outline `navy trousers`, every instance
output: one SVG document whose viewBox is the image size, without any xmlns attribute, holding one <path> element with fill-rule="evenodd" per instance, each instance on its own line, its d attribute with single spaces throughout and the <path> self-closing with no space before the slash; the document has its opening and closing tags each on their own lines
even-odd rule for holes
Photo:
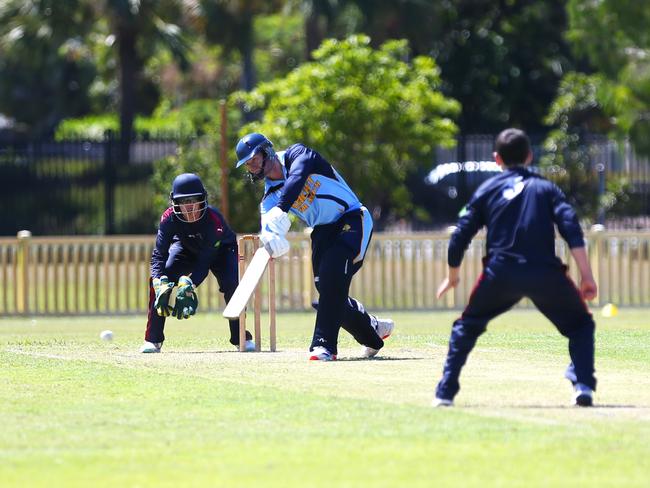
<svg viewBox="0 0 650 488">
<path fill-rule="evenodd" d="M 210 271 L 216 276 L 219 286 L 219 290 L 224 296 L 226 303 L 230 300 L 238 285 L 238 256 L 236 243 L 222 246 L 210 266 Z M 175 242 L 170 248 L 164 272 L 170 281 L 177 282 L 179 277 L 191 273 L 197 257 L 183 248 L 180 242 Z M 159 316 L 153 307 L 155 295 L 150 279 L 150 291 L 148 315 L 145 337 L 146 341 L 156 343 L 165 341 L 164 330 L 166 317 Z M 229 320 L 230 336 L 230 342 L 234 345 L 239 345 L 239 319 Z M 251 334 L 247 331 L 247 339 L 252 339 Z"/>
<path fill-rule="evenodd" d="M 494 260 L 487 263 L 471 295 L 467 306 L 460 317 L 453 323 L 447 357 L 444 365 L 443 376 L 436 388 L 436 398 L 453 399 L 460 389 L 459 378 L 461 370 L 478 337 L 485 331 L 489 321 L 512 307 L 524 297 L 529 298 L 534 304 L 555 326 L 562 335 L 568 338 L 571 363 L 566 375 L 573 383 L 580 382 L 595 390 L 596 382 L 594 374 L 594 334 L 595 326 L 592 316 L 574 283 L 567 275 L 565 266 L 534 265 L 509 262 L 499 262 Z"/>
<path fill-rule="evenodd" d="M 365 210 L 354 212 L 345 215 L 335 223 L 316 226 L 312 233 L 312 266 L 319 297 L 314 334 L 310 350 L 317 346 L 326 347 L 332 354 L 337 354 L 338 333 L 341 327 L 352 335 L 356 341 L 363 345 L 378 349 L 383 348 L 383 341 L 377 334 L 371 323 L 370 316 L 361 303 L 348 296 L 352 277 L 362 266 L 363 258 L 371 236 L 371 225 L 364 224 Z"/>
</svg>

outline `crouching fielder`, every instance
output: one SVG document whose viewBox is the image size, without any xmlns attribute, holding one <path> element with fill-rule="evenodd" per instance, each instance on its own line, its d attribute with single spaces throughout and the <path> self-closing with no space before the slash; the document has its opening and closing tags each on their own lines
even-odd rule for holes
<svg viewBox="0 0 650 488">
<path fill-rule="evenodd" d="M 272 257 L 278 257 L 290 251 L 286 236 L 291 224 L 288 211 L 295 215 L 312 229 L 312 266 L 319 297 L 314 333 L 310 349 L 310 360 L 330 361 L 336 359 L 338 336 L 341 326 L 350 333 L 356 341 L 365 346 L 364 357 L 374 357 L 384 345 L 383 340 L 392 334 L 394 323 L 389 319 L 380 319 L 366 312 L 362 304 L 348 295 L 352 277 L 360 269 L 371 238 L 373 224 L 371 216 L 336 170 L 316 151 L 299 143 L 277 153 L 273 149 L 272 143 L 262 134 L 252 133 L 242 138 L 236 146 L 237 167 L 246 166 L 251 181 L 265 180 L 265 191 L 261 203 L 261 240 L 271 252 Z"/>
<path fill-rule="evenodd" d="M 472 238 L 483 225 L 487 227 L 486 248 L 483 272 L 474 287 L 465 310 L 453 325 L 443 375 L 436 389 L 435 406 L 450 406 L 459 390 L 459 376 L 469 354 L 490 320 L 510 309 L 523 297 L 528 297 L 568 340 L 571 362 L 565 375 L 574 385 L 574 403 L 579 406 L 591 406 L 596 383 L 594 375 L 594 322 L 585 302 L 596 297 L 597 289 L 586 254 L 583 234 L 574 211 L 557 186 L 525 168 L 533 160 L 529 141 L 524 131 L 508 129 L 499 134 L 496 140 L 495 160 L 505 170 L 481 185 L 472 197 L 451 238 L 448 251 L 448 275 L 438 288 L 438 298 L 459 283 L 459 265 Z M 555 224 L 568 245 L 580 271 L 580 290 L 567 275 L 567 268 L 555 255 Z"/>
<path fill-rule="evenodd" d="M 144 353 L 159 353 L 165 339 L 164 330 L 166 317 L 171 315 L 181 319 L 188 319 L 197 312 L 198 300 L 195 290 L 207 276 L 210 270 L 215 276 L 227 303 L 238 286 L 238 258 L 236 236 L 217 209 L 208 205 L 206 191 L 200 178 L 196 174 L 186 173 L 178 176 L 174 179 L 170 196 L 171 205 L 161 217 L 154 249 L 152 253 L 149 309 L 144 343 L 140 351 Z M 231 345 L 239 346 L 239 319 L 229 320 Z M 246 350 L 251 351 L 255 349 L 251 334 L 246 331 Z M 175 285 L 177 285 L 175 307 L 170 307 L 169 301 Z"/>
</svg>

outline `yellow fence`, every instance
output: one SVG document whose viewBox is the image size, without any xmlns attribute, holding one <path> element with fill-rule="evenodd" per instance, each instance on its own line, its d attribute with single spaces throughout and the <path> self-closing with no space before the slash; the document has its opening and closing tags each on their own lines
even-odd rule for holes
<svg viewBox="0 0 650 488">
<path fill-rule="evenodd" d="M 148 300 L 149 262 L 154 241 L 154 236 L 89 237 L 26 237 L 0 238 L 0 315 L 132 314 L 146 312 Z M 418 310 L 457 309 L 463 306 L 480 272 L 484 245 L 484 235 L 477 236 L 466 253 L 459 287 L 440 301 L 435 300 L 435 289 L 445 275 L 448 235 L 444 233 L 390 234 L 375 233 L 363 267 L 353 280 L 351 295 L 359 299 L 370 309 Z M 598 305 L 610 302 L 625 306 L 650 306 L 650 233 L 626 232 L 588 234 L 589 253 L 599 289 Z M 311 269 L 309 237 L 301 234 L 292 234 L 290 253 L 277 260 L 276 306 L 279 311 L 308 310 L 316 296 Z M 215 279 L 211 274 L 199 288 L 200 310 L 205 311 L 221 311 L 225 305 Z M 556 250 L 566 263 L 570 261 L 567 246 L 559 239 Z M 576 277 L 575 266 L 570 262 L 572 276 Z"/>
</svg>

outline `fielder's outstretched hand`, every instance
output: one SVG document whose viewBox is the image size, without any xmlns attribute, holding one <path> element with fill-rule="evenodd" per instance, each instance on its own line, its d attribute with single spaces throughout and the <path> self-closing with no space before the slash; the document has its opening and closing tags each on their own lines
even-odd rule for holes
<svg viewBox="0 0 650 488">
<path fill-rule="evenodd" d="M 457 286 L 460 281 L 459 272 L 459 267 L 453 268 L 450 267 L 448 271 L 448 275 L 440 284 L 437 290 L 436 296 L 438 300 L 449 290 Z"/>
<path fill-rule="evenodd" d="M 179 319 L 186 319 L 195 314 L 198 307 L 198 299 L 192 280 L 187 276 L 181 276 L 179 279 L 175 305 L 172 314 Z"/>
<path fill-rule="evenodd" d="M 154 308 L 159 316 L 169 317 L 173 310 L 171 306 L 169 306 L 169 299 L 170 299 L 172 290 L 175 284 L 169 281 L 168 276 L 162 276 L 159 278 L 155 278 L 152 280 L 152 284 L 155 294 Z"/>
</svg>

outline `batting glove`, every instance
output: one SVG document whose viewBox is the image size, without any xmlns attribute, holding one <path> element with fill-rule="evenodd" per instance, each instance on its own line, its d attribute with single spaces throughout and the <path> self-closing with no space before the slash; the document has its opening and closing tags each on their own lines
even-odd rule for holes
<svg viewBox="0 0 650 488">
<path fill-rule="evenodd" d="M 155 278 L 152 280 L 152 284 L 155 294 L 154 308 L 159 316 L 168 317 L 172 312 L 172 308 L 169 304 L 169 299 L 170 299 L 172 290 L 175 284 L 169 281 L 168 276 L 162 276 L 159 278 Z"/>
<path fill-rule="evenodd" d="M 260 239 L 264 246 L 270 253 L 271 257 L 276 258 L 281 256 L 287 253 L 290 249 L 290 245 L 288 241 L 285 237 L 278 235 L 274 233 L 266 232 L 262 232 L 260 235 Z"/>
<path fill-rule="evenodd" d="M 195 314 L 198 307 L 198 298 L 192 280 L 187 276 L 180 276 L 178 283 L 178 287 L 173 315 L 179 319 L 186 319 Z"/>
<path fill-rule="evenodd" d="M 279 207 L 275 206 L 263 215 L 263 231 L 267 232 L 271 232 L 283 237 L 286 235 L 290 228 L 291 222 L 287 212 L 282 211 Z"/>
</svg>

